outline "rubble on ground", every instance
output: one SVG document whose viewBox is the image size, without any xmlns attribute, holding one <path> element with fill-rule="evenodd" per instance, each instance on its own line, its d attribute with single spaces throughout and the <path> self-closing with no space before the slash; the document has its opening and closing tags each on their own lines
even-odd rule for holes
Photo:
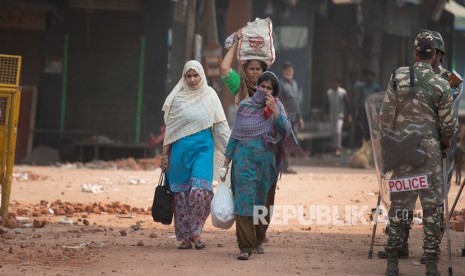
<svg viewBox="0 0 465 276">
<path fill-rule="evenodd" d="M 66 216 L 63 220 L 62 224 L 73 224 L 73 220 L 69 219 L 77 214 L 86 213 L 82 217 L 86 216 L 86 214 L 105 214 L 128 215 L 132 214 L 143 215 L 151 215 L 151 207 L 147 208 L 141 208 L 135 207 L 116 201 L 109 203 L 96 202 L 92 203 L 78 203 L 64 202 L 59 200 L 49 203 L 44 200 L 37 204 L 21 204 L 17 202 L 10 205 L 8 219 L 3 222 L 3 227 L 12 229 L 17 228 L 23 228 L 32 227 L 37 228 L 44 227 L 46 223 L 44 220 L 34 219 L 32 223 L 30 218 L 34 218 L 46 216 Z M 88 221 L 84 220 L 83 225 L 89 225 Z"/>
<path fill-rule="evenodd" d="M 96 160 L 89 162 L 83 163 L 79 162 L 71 163 L 57 163 L 56 166 L 66 169 L 72 169 L 87 168 L 92 169 L 115 170 L 132 170 L 136 171 L 147 170 L 155 170 L 160 167 L 161 161 L 159 157 L 150 158 L 136 159 L 131 157 L 131 158 L 113 160 L 109 161 Z"/>
</svg>

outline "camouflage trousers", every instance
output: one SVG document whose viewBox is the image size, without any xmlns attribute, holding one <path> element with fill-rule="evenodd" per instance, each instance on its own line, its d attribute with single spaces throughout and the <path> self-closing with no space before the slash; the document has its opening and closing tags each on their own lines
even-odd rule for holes
<svg viewBox="0 0 465 276">
<path fill-rule="evenodd" d="M 442 208 L 443 204 L 442 189 L 442 181 L 434 178 L 432 185 L 427 189 L 412 191 L 391 193 L 390 197 L 391 201 L 389 212 L 389 224 L 386 229 L 388 236 L 386 251 L 391 252 L 401 249 L 406 235 L 406 229 L 408 225 L 408 213 L 412 210 L 417 197 L 419 195 L 423 213 L 423 225 L 424 235 L 423 246 L 425 253 L 440 254 L 440 238 L 443 225 L 443 212 Z"/>
</svg>

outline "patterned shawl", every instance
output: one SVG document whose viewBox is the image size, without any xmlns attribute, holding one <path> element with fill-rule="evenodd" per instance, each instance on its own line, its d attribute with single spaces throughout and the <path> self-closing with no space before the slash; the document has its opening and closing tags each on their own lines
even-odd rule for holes
<svg viewBox="0 0 465 276">
<path fill-rule="evenodd" d="M 170 144 L 182 138 L 211 127 L 216 123 L 226 121 L 226 117 L 220 101 L 214 89 L 208 86 L 205 74 L 202 65 L 194 59 L 185 64 L 181 78 L 178 83 L 166 99 L 163 105 L 164 119 L 166 125 L 166 129 L 164 141 L 164 145 Z M 189 88 L 185 80 L 185 74 L 191 69 L 195 70 L 200 75 L 201 80 L 198 86 L 193 89 Z"/>
<path fill-rule="evenodd" d="M 283 151 L 291 151 L 297 153 L 302 153 L 302 149 L 300 147 L 292 130 L 289 120 L 286 117 L 286 132 L 284 138 L 280 133 L 273 131 L 275 118 L 271 115 L 267 120 L 264 115 L 264 111 L 266 106 L 266 93 L 258 88 L 256 92 L 252 97 L 241 102 L 237 111 L 232 132 L 231 137 L 238 140 L 248 140 L 260 137 L 262 138 L 267 146 L 271 143 L 274 144 L 279 144 L 278 157 L 277 163 L 279 164 L 284 156 Z M 283 105 L 279 99 L 275 98 L 277 102 L 277 106 L 280 113 L 286 116 L 286 113 Z"/>
</svg>

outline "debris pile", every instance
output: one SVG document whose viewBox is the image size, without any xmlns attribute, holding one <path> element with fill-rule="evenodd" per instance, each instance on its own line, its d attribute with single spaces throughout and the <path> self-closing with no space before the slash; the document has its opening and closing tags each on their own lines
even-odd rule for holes
<svg viewBox="0 0 465 276">
<path fill-rule="evenodd" d="M 90 162 L 84 163 L 77 162 L 75 163 L 60 163 L 56 165 L 61 168 L 70 169 L 77 169 L 82 168 L 110 170 L 132 170 L 136 171 L 147 170 L 154 170 L 160 167 L 161 161 L 159 157 L 153 157 L 155 158 L 136 159 L 132 158 L 120 159 L 109 161 L 95 160 Z"/>
<path fill-rule="evenodd" d="M 47 176 L 40 175 L 33 173 L 29 171 L 19 171 L 13 173 L 12 176 L 13 181 L 20 182 L 37 181 L 46 180 L 47 178 Z"/>
<path fill-rule="evenodd" d="M 49 203 L 43 199 L 39 204 L 21 204 L 17 202 L 10 205 L 9 218 L 5 221 L 3 226 L 8 228 L 25 227 L 29 227 L 25 224 L 29 223 L 29 217 L 54 216 L 61 216 L 72 217 L 79 213 L 96 214 L 109 214 L 124 215 L 121 217 L 128 217 L 133 214 L 142 215 L 151 215 L 151 207 L 147 208 L 141 208 L 135 207 L 116 201 L 109 203 L 96 202 L 87 204 L 83 203 L 78 203 L 64 202 L 59 200 Z M 46 225 L 42 221 L 32 222 L 32 226 Z"/>
</svg>

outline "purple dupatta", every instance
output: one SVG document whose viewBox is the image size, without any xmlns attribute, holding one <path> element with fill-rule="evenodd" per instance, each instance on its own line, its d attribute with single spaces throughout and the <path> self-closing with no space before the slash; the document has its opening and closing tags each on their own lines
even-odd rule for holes
<svg viewBox="0 0 465 276">
<path fill-rule="evenodd" d="M 286 130 L 284 134 L 273 130 L 275 121 L 274 116 L 270 116 L 267 120 L 264 115 L 264 111 L 266 106 L 266 92 L 258 89 L 252 97 L 241 102 L 238 108 L 234 122 L 231 138 L 239 140 L 248 140 L 261 137 L 267 147 L 271 144 L 279 144 L 279 147 L 277 155 L 277 165 L 280 164 L 284 156 L 284 151 L 290 151 L 296 153 L 301 153 L 303 152 L 298 143 L 286 114 L 284 107 L 280 100 L 276 97 L 277 106 L 279 111 L 285 118 L 285 126 Z"/>
</svg>

